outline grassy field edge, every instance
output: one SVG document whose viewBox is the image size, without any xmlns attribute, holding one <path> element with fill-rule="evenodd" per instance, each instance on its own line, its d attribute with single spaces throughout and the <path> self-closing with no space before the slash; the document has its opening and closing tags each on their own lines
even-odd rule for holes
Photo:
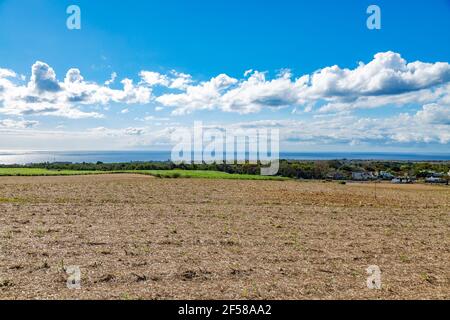
<svg viewBox="0 0 450 320">
<path fill-rule="evenodd" d="M 81 175 L 104 174 L 121 174 L 125 173 L 149 175 L 161 178 L 192 178 L 213 179 L 258 180 L 289 180 L 289 178 L 274 176 L 266 176 L 243 174 L 230 174 L 225 172 L 215 171 L 193 170 L 182 170 L 178 169 L 170 170 L 131 170 L 109 171 L 92 171 L 70 170 L 53 170 L 38 168 L 0 168 L 0 176 L 60 176 Z"/>
</svg>

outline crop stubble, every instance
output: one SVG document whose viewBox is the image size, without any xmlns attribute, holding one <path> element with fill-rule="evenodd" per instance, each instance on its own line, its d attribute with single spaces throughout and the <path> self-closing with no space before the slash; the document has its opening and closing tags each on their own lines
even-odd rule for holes
<svg viewBox="0 0 450 320">
<path fill-rule="evenodd" d="M 117 175 L 54 177 L 0 177 L 0 298 L 7 299 L 248 299 L 365 299 L 450 298 L 450 232 L 450 188 L 437 186 L 377 184 L 376 191 L 373 184 L 349 184 L 291 181 L 252 181 L 197 179 L 159 179 L 140 175 L 123 174 Z M 366 267 L 377 264 L 382 270 L 382 290 L 369 290 L 366 286 Z M 81 290 L 71 290 L 66 287 L 67 276 L 63 268 L 70 265 L 79 265 L 81 270 Z"/>
</svg>

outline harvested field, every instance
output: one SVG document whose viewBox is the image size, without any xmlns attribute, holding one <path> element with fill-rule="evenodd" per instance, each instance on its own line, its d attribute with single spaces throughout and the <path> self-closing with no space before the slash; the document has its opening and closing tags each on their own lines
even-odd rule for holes
<svg viewBox="0 0 450 320">
<path fill-rule="evenodd" d="M 106 175 L 50 177 L 0 177 L 0 299 L 314 299 L 432 299 L 450 299 L 450 187 L 440 186 L 377 184 L 348 184 L 290 181 L 260 181 L 197 179 L 162 179 L 141 175 L 122 174 Z M 382 273 L 382 290 L 369 290 L 366 285 L 366 267 L 378 264 Z M 78 265 L 81 270 L 81 290 L 67 289 L 64 267 Z"/>
</svg>

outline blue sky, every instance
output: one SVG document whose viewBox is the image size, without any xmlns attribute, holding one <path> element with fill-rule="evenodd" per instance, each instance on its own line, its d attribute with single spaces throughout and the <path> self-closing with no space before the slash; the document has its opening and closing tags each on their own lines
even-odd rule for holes
<svg viewBox="0 0 450 320">
<path fill-rule="evenodd" d="M 419 1 L 291 1 L 141 1 L 137 0 L 117 1 L 0 0 L 0 88 L 5 87 L 0 92 L 0 149 L 169 149 L 167 137 L 174 128 L 193 125 L 193 121 L 200 120 L 207 124 L 232 127 L 247 126 L 277 126 L 282 130 L 282 149 L 296 151 L 351 150 L 449 152 L 450 98 L 448 93 L 450 86 L 450 0 Z M 381 9 L 381 30 L 368 30 L 366 7 L 376 3 Z M 66 8 L 73 3 L 81 8 L 81 30 L 68 30 Z M 43 79 L 55 81 L 57 92 L 45 91 L 37 82 Z M 65 83 L 66 74 L 71 68 L 75 81 Z M 126 93 L 122 81 L 126 78 L 133 81 Z M 370 67 L 357 69 L 359 61 Z M 329 73 L 326 68 L 336 66 L 340 68 Z M 32 65 L 35 74 L 44 78 L 32 77 Z M 106 85 L 114 72 L 116 78 Z M 297 81 L 306 75 L 309 79 Z"/>
</svg>

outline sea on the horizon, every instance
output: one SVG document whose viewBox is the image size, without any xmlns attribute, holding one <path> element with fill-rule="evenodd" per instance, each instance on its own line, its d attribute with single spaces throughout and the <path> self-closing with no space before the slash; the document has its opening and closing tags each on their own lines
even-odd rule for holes
<svg viewBox="0 0 450 320">
<path fill-rule="evenodd" d="M 100 162 L 107 163 L 130 162 L 157 161 L 168 161 L 171 157 L 171 151 L 0 151 L 0 164 L 9 165 L 16 164 L 20 165 L 25 164 L 50 162 L 93 163 Z M 387 160 L 410 161 L 446 161 L 450 160 L 450 154 L 403 153 L 373 152 L 280 152 L 280 159 L 301 160 L 331 160 L 338 159 L 361 160 Z"/>
</svg>

